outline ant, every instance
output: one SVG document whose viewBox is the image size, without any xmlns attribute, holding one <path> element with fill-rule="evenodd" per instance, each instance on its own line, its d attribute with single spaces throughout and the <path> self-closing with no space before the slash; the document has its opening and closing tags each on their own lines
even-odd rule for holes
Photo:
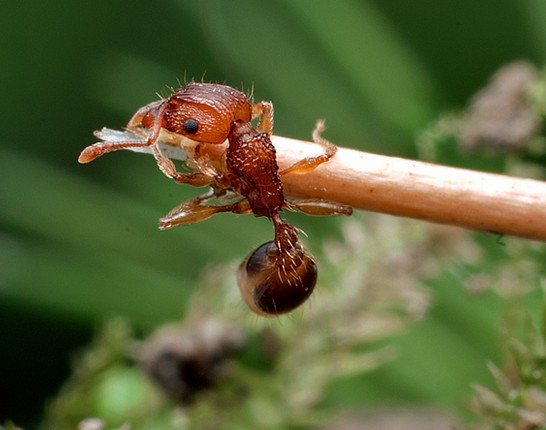
<svg viewBox="0 0 546 430">
<path fill-rule="evenodd" d="M 134 139 L 123 140 L 117 139 L 105 140 L 86 147 L 79 156 L 79 163 L 87 163 L 106 153 L 122 149 L 144 150 L 150 149 L 161 171 L 175 182 L 199 187 L 210 186 L 210 191 L 176 207 L 159 221 L 159 229 L 165 229 L 200 222 L 220 212 L 247 213 L 266 217 L 273 222 L 275 234 L 274 240 L 261 245 L 246 258 L 238 269 L 238 283 L 244 300 L 254 312 L 264 316 L 276 316 L 290 311 L 302 304 L 312 294 L 317 278 L 317 267 L 314 260 L 300 244 L 296 228 L 282 219 L 280 213 L 283 209 L 296 210 L 312 215 L 351 215 L 352 208 L 341 204 L 317 199 L 288 201 L 284 195 L 282 177 L 289 174 L 306 174 L 335 155 L 337 147 L 321 137 L 324 126 L 320 120 L 313 133 L 313 140 L 324 148 L 323 154 L 305 158 L 282 170 L 278 167 L 275 148 L 271 141 L 273 122 L 273 107 L 271 102 L 260 102 L 253 105 L 244 93 L 228 86 L 219 84 L 190 82 L 165 99 L 150 103 L 137 111 L 127 125 L 127 136 L 135 135 Z M 173 162 L 161 150 L 159 143 L 181 147 L 187 153 L 186 166 L 190 172 L 178 172 Z M 221 157 L 215 156 L 215 149 L 228 140 Z M 251 120 L 260 117 L 256 128 L 252 126 Z M 214 199 L 227 204 L 209 204 Z"/>
</svg>

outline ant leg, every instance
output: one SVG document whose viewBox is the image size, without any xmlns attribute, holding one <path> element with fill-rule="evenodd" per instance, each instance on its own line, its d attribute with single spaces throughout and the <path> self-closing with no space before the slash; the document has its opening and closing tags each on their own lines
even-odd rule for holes
<svg viewBox="0 0 546 430">
<path fill-rule="evenodd" d="M 149 141 L 136 140 L 134 141 L 105 141 L 96 143 L 86 147 L 80 154 L 78 159 L 79 163 L 86 164 L 103 155 L 107 153 L 119 150 L 131 148 L 147 147 L 150 146 Z"/>
<path fill-rule="evenodd" d="M 318 120 L 312 134 L 314 142 L 320 145 L 324 148 L 324 152 L 319 155 L 305 158 L 295 163 L 279 172 L 280 177 L 287 174 L 305 174 L 313 170 L 321 164 L 326 162 L 335 155 L 338 147 L 322 137 L 322 133 L 325 128 L 323 120 Z"/>
<path fill-rule="evenodd" d="M 96 143 L 85 148 L 81 153 L 78 159 L 80 163 L 84 164 L 88 163 L 101 156 L 107 153 L 123 149 L 148 147 L 155 143 L 156 138 L 152 140 L 147 138 L 142 129 L 138 127 L 145 115 L 152 109 L 159 109 L 163 101 L 155 101 L 139 109 L 130 120 L 127 125 L 127 131 L 144 139 L 138 140 L 130 140 L 130 135 L 128 136 L 123 136 L 129 138 L 128 140 L 109 139 L 101 142 Z M 119 132 L 121 136 L 123 133 Z"/>
<path fill-rule="evenodd" d="M 189 201 L 185 202 L 171 210 L 170 212 L 159 220 L 159 229 L 164 230 L 181 225 L 187 225 L 197 223 L 205 220 L 218 213 L 225 212 L 232 212 L 238 214 L 250 213 L 251 209 L 247 199 L 242 199 L 232 204 L 226 205 L 209 205 L 204 203 L 216 196 L 212 189 L 210 192 Z"/>
<path fill-rule="evenodd" d="M 324 121 L 318 120 L 313 133 L 313 139 L 315 143 L 322 145 L 325 149 L 324 153 L 314 157 L 309 157 L 299 161 L 290 166 L 279 173 L 280 177 L 287 174 L 304 174 L 313 170 L 321 164 L 328 161 L 337 151 L 337 147 L 333 144 L 321 136 L 324 129 Z M 288 207 L 290 209 L 294 208 L 305 214 L 312 216 L 332 216 L 343 215 L 348 216 L 352 215 L 353 211 L 352 207 L 344 204 L 318 198 L 316 199 L 304 199 L 291 202 Z"/>
<path fill-rule="evenodd" d="M 163 173 L 174 180 L 178 183 L 189 184 L 194 186 L 201 187 L 209 185 L 213 182 L 213 178 L 206 174 L 197 172 L 193 173 L 182 173 L 177 171 L 173 162 L 161 153 L 157 145 L 149 139 L 144 141 L 106 141 L 96 143 L 85 148 L 80 155 L 78 161 L 83 164 L 89 163 L 101 155 L 114 151 L 131 148 L 147 147 L 151 147 L 155 159 L 158 166 Z"/>
<path fill-rule="evenodd" d="M 187 184 L 198 187 L 208 186 L 213 182 L 213 178 L 201 172 L 187 173 L 178 172 L 174 164 L 169 158 L 162 154 L 160 149 L 156 143 L 162 128 L 162 124 L 161 120 L 165 109 L 165 105 L 158 102 L 154 102 L 139 110 L 128 123 L 128 130 L 135 128 L 134 124 L 142 120 L 143 112 L 152 107 L 156 108 L 157 110 L 151 133 L 148 135 L 147 140 L 148 145 L 151 146 L 154 157 L 159 168 L 164 174 L 178 183 L 183 184 Z"/>
<path fill-rule="evenodd" d="M 165 100 L 159 100 L 150 103 L 144 106 L 137 110 L 137 111 L 131 118 L 127 124 L 127 128 L 132 130 L 133 129 L 138 128 L 138 126 L 142 124 L 144 117 L 151 112 L 158 112 Z M 156 116 L 157 118 L 157 113 Z"/>
<path fill-rule="evenodd" d="M 193 153 L 193 157 L 191 160 L 197 168 L 201 172 L 205 175 L 214 179 L 214 182 L 223 183 L 224 179 L 224 175 L 217 170 L 212 163 L 209 155 L 202 152 L 203 145 L 197 144 L 194 149 Z"/>
<path fill-rule="evenodd" d="M 152 147 L 153 155 L 160 170 L 168 177 L 180 184 L 187 184 L 198 187 L 201 187 L 209 185 L 214 181 L 214 178 L 204 173 L 199 172 L 187 173 L 178 172 L 172 160 L 162 154 L 158 146 L 154 144 Z"/>
<path fill-rule="evenodd" d="M 288 209 L 295 209 L 307 215 L 314 216 L 334 216 L 341 215 L 350 216 L 353 212 L 353 208 L 344 204 L 321 199 L 317 198 L 318 199 L 307 199 L 292 201 L 289 204 Z"/>
<path fill-rule="evenodd" d="M 253 119 L 261 116 L 260 120 L 257 127 L 257 131 L 261 132 L 265 132 L 270 137 L 272 133 L 273 127 L 273 117 L 274 111 L 273 106 L 271 102 L 261 101 L 261 102 L 254 104 L 252 108 L 252 117 Z"/>
</svg>

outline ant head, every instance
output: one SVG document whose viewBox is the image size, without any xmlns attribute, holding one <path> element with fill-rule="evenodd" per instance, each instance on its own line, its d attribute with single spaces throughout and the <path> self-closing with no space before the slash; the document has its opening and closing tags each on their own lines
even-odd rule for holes
<svg viewBox="0 0 546 430">
<path fill-rule="evenodd" d="M 302 247 L 293 248 L 296 253 L 288 255 L 282 255 L 273 240 L 260 246 L 243 261 L 238 270 L 238 284 L 244 300 L 253 312 L 263 316 L 274 317 L 291 311 L 306 301 L 313 291 L 317 280 L 317 267 L 312 257 L 305 252 Z"/>
<path fill-rule="evenodd" d="M 191 83 L 176 91 L 165 103 L 163 114 L 166 129 L 185 136 L 195 141 L 217 144 L 224 142 L 228 137 L 233 122 L 237 120 L 248 122 L 251 118 L 252 108 L 250 103 L 244 94 L 232 88 L 223 85 L 203 83 Z"/>
</svg>

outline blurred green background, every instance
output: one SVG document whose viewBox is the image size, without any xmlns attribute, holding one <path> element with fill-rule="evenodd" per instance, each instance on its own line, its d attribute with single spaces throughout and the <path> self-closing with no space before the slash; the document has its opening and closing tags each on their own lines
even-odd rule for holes
<svg viewBox="0 0 546 430">
<path fill-rule="evenodd" d="M 416 157 L 415 137 L 443 112 L 459 109 L 499 66 L 522 57 L 542 66 L 546 58 L 546 3 L 541 0 L 485 0 L 478 2 L 380 0 L 166 1 L 131 3 L 117 0 L 32 2 L 24 0 L 4 4 L 0 16 L 2 65 L 0 72 L 2 108 L 0 143 L 0 423 L 8 417 L 22 424 L 31 423 L 41 412 L 45 398 L 54 394 L 67 375 L 70 354 L 88 341 L 97 322 L 122 314 L 143 332 L 183 314 L 186 301 L 207 265 L 240 259 L 259 244 L 270 239 L 272 232 L 267 220 L 223 215 L 198 225 L 166 232 L 157 231 L 156 220 L 179 202 L 202 191 L 174 185 L 158 171 L 152 158 L 127 152 L 113 153 L 85 166 L 76 162 L 80 149 L 94 141 L 92 131 L 105 126 L 121 128 L 136 109 L 189 79 L 222 82 L 254 92 L 255 100 L 272 100 L 275 107 L 275 134 L 308 139 L 316 118 L 326 118 L 327 138 L 340 145 L 406 157 Z M 495 321 L 496 300 L 468 303 L 456 287 L 439 292 L 430 320 L 400 341 L 405 353 L 398 365 L 362 378 L 359 399 L 420 401 L 454 405 L 470 392 L 470 382 L 487 379 L 484 359 L 498 357 Z M 327 235 L 336 234 L 339 220 L 311 220 L 296 215 L 297 225 L 307 231 L 311 248 Z M 444 375 L 430 392 L 416 382 L 429 371 Z M 449 345 L 465 352 L 463 362 L 451 363 Z M 430 336 L 445 342 L 423 351 Z M 480 336 L 467 336 L 476 326 L 480 324 Z M 353 391 L 339 397 L 355 399 Z"/>
</svg>

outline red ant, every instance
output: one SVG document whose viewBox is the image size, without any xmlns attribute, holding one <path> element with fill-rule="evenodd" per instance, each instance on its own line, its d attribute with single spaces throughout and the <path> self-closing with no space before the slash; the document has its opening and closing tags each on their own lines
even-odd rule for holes
<svg viewBox="0 0 546 430">
<path fill-rule="evenodd" d="M 212 187 L 208 193 L 181 204 L 160 220 L 160 229 L 200 222 L 219 212 L 252 213 L 256 216 L 265 216 L 274 223 L 275 239 L 262 245 L 244 260 L 238 271 L 238 283 L 244 299 L 253 311 L 264 316 L 274 316 L 291 311 L 307 299 L 315 287 L 317 276 L 317 265 L 300 243 L 296 229 L 281 218 L 280 213 L 283 209 L 298 210 L 311 215 L 351 215 L 352 208 L 336 203 L 316 199 L 312 200 L 286 201 L 281 178 L 288 174 L 303 174 L 312 170 L 335 155 L 337 147 L 321 137 L 323 123 L 319 122 L 313 134 L 314 141 L 323 146 L 324 152 L 317 156 L 305 158 L 282 170 L 277 165 L 275 148 L 270 140 L 273 124 L 273 108 L 271 102 L 260 102 L 253 105 L 241 91 L 220 84 L 192 82 L 177 90 L 166 99 L 151 103 L 138 110 L 128 123 L 127 130 L 136 135 L 134 140 L 114 140 L 99 142 L 84 149 L 79 158 L 79 163 L 87 163 L 106 153 L 122 149 L 135 149 L 150 148 L 161 171 L 178 183 Z M 186 165 L 191 172 L 178 172 L 172 161 L 161 152 L 159 142 L 169 145 L 181 145 L 187 154 Z M 215 157 L 210 145 L 220 146 L 227 138 L 228 144 L 222 157 Z M 214 199 L 232 199 L 231 203 L 213 205 L 207 203 Z M 260 117 L 257 128 L 252 127 L 251 120 Z M 194 143 L 181 142 L 181 136 L 190 139 Z"/>
</svg>

